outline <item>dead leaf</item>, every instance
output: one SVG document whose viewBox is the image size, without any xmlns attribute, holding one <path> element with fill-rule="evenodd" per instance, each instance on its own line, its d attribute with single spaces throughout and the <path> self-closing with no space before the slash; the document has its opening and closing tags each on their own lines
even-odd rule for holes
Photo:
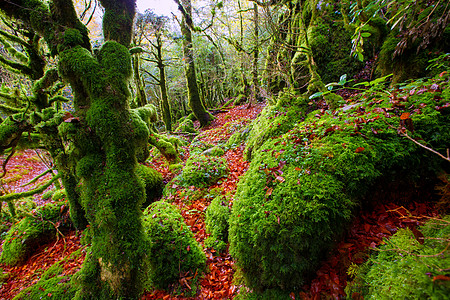
<svg viewBox="0 0 450 300">
<path fill-rule="evenodd" d="M 355 151 L 355 153 L 359 153 L 364 151 L 366 149 L 363 147 L 358 147 Z"/>
</svg>

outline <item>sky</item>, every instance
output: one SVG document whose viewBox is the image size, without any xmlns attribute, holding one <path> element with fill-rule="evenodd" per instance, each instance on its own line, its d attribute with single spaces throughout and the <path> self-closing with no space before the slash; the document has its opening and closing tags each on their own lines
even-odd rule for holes
<svg viewBox="0 0 450 300">
<path fill-rule="evenodd" d="M 174 1 L 172 0 L 136 0 L 138 11 L 142 13 L 147 9 L 150 8 L 158 15 L 162 15 L 171 16 L 171 12 L 177 13 L 177 7 Z"/>
</svg>

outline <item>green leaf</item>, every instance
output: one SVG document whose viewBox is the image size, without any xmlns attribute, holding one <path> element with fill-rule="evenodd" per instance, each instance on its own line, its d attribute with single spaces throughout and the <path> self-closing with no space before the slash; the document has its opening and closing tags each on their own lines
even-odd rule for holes
<svg viewBox="0 0 450 300">
<path fill-rule="evenodd" d="M 339 81 L 338 84 L 341 85 L 345 85 L 347 78 L 347 74 L 345 74 L 341 76 Z"/>
<path fill-rule="evenodd" d="M 362 37 L 366 38 L 371 36 L 371 33 L 369 32 L 362 32 L 361 35 Z"/>
<path fill-rule="evenodd" d="M 317 98 L 323 95 L 325 93 L 321 92 L 317 92 L 315 93 L 309 97 L 310 100 L 313 99 Z"/>
</svg>

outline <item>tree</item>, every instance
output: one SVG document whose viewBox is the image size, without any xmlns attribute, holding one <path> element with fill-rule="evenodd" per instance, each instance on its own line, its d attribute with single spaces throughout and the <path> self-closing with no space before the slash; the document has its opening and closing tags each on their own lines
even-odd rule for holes
<svg viewBox="0 0 450 300">
<path fill-rule="evenodd" d="M 196 73 L 191 30 L 193 29 L 192 12 L 191 0 L 174 0 L 178 5 L 178 7 L 182 14 L 181 30 L 183 35 L 183 59 L 185 63 L 185 71 L 188 90 L 188 103 L 193 113 L 202 126 L 205 126 L 209 124 L 213 117 L 206 109 L 200 97 Z"/>
<path fill-rule="evenodd" d="M 91 244 L 81 270 L 76 276 L 80 286 L 76 299 L 112 299 L 121 298 L 134 299 L 139 297 L 143 291 L 145 250 L 145 237 L 141 222 L 141 205 L 144 201 L 144 185 L 135 172 L 137 166 L 136 153 L 147 146 L 149 130 L 141 116 L 145 116 L 145 110 L 138 112 L 130 110 L 128 82 L 132 75 L 131 57 L 127 48 L 131 42 L 135 4 L 133 0 L 100 0 L 105 10 L 103 18 L 103 33 L 106 41 L 96 54 L 92 51 L 86 27 L 78 19 L 72 1 L 66 0 L 42 1 L 0 0 L 0 9 L 7 16 L 29 28 L 44 40 L 52 56 L 58 58 L 57 69 L 49 69 L 38 82 L 46 89 L 57 75 L 70 84 L 74 93 L 74 117 L 64 119 L 64 114 L 57 113 L 54 109 L 42 109 L 46 99 L 45 95 L 33 103 L 37 116 L 41 112 L 47 123 L 61 135 L 65 145 L 71 146 L 62 153 L 51 153 L 75 168 L 72 185 L 79 194 L 81 204 L 90 226 Z M 24 130 L 21 125 L 36 114 L 25 111 L 26 119 L 21 121 L 12 117 L 2 122 L 3 127 L 7 121 L 14 128 L 6 138 L 0 139 L 3 147 L 8 146 L 7 141 L 20 137 Z"/>
<path fill-rule="evenodd" d="M 145 60 L 156 64 L 159 74 L 158 78 L 148 71 L 144 70 L 150 77 L 156 81 L 160 88 L 161 97 L 160 106 L 162 116 L 167 132 L 172 132 L 172 117 L 170 104 L 167 90 L 166 73 L 165 69 L 166 65 L 163 55 L 163 41 L 162 37 L 167 21 L 167 17 L 155 15 L 152 11 L 148 10 L 143 15 L 139 14 L 137 18 L 136 25 L 139 29 L 135 34 L 141 34 L 150 44 L 152 48 L 150 51 L 151 58 L 143 58 Z M 146 27 L 150 25 L 150 28 Z"/>
</svg>

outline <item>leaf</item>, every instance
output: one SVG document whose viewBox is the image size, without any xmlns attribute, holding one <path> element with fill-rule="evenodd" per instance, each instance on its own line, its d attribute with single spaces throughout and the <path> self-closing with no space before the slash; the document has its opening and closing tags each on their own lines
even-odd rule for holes
<svg viewBox="0 0 450 300">
<path fill-rule="evenodd" d="M 313 99 L 317 98 L 323 95 L 325 93 L 321 92 L 317 92 L 315 93 L 309 97 L 310 100 Z"/>
<path fill-rule="evenodd" d="M 363 147 L 358 147 L 355 151 L 355 153 L 360 153 L 364 151 L 366 149 Z"/>
<path fill-rule="evenodd" d="M 363 38 L 366 38 L 371 36 L 371 33 L 369 32 L 362 32 L 361 35 Z"/>
<path fill-rule="evenodd" d="M 273 192 L 273 188 L 269 188 L 266 192 L 266 196 L 270 196 L 272 193 Z"/>
<path fill-rule="evenodd" d="M 401 120 L 405 120 L 410 118 L 410 113 L 408 112 L 404 112 L 406 113 L 402 113 L 402 115 L 400 117 Z"/>
<path fill-rule="evenodd" d="M 346 82 L 347 78 L 347 74 L 345 74 L 341 76 L 338 84 L 340 85 L 344 85 Z"/>
</svg>

